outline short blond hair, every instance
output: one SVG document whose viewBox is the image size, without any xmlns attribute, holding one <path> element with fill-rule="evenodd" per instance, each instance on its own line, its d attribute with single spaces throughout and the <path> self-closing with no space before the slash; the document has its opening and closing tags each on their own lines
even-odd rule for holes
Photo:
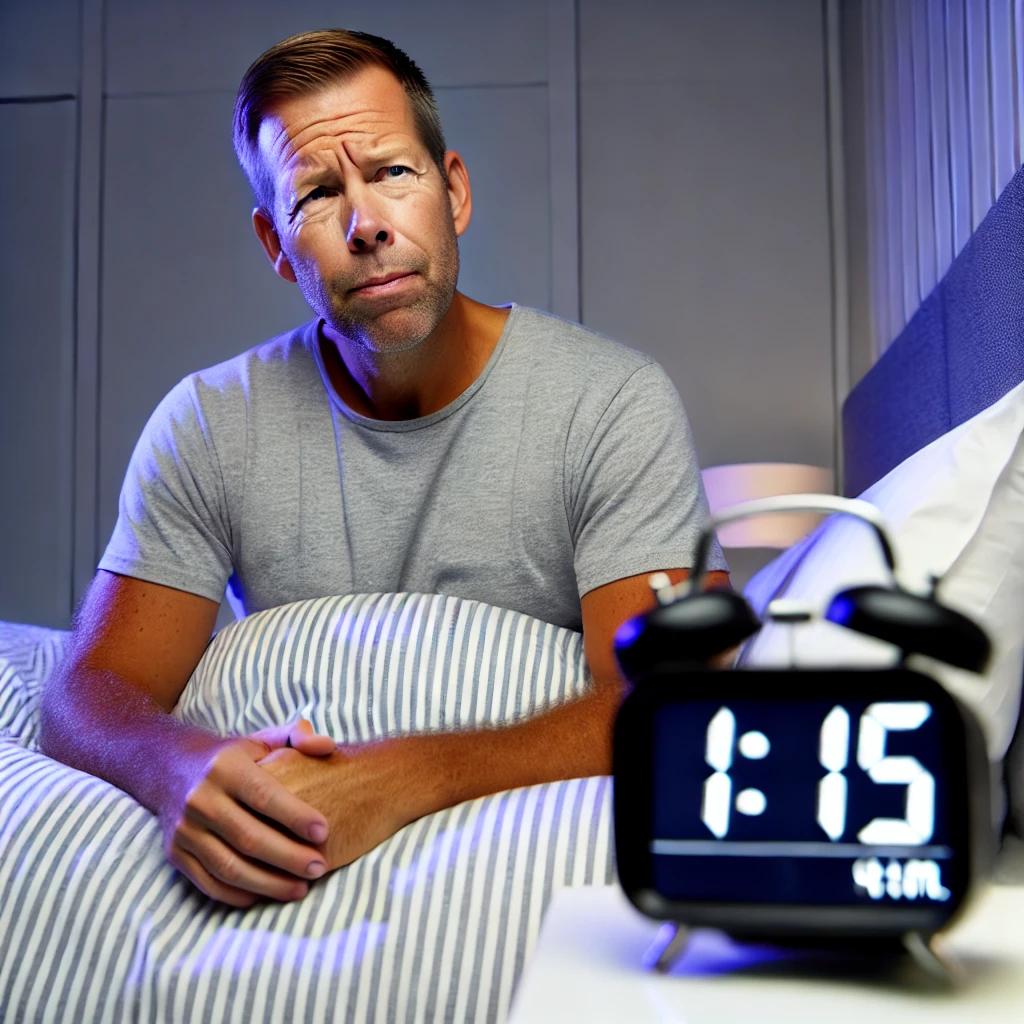
<svg viewBox="0 0 1024 1024">
<path fill-rule="evenodd" d="M 401 50 L 388 40 L 371 34 L 340 29 L 327 29 L 293 35 L 267 50 L 256 59 L 243 76 L 236 98 L 233 119 L 233 141 L 236 154 L 260 205 L 269 212 L 273 212 L 274 186 L 260 156 L 258 141 L 260 126 L 270 107 L 278 100 L 312 94 L 329 85 L 346 79 L 366 67 L 381 67 L 393 74 L 402 86 L 410 105 L 417 131 L 430 157 L 445 180 L 444 159 L 446 145 L 433 91 L 419 67 Z"/>
</svg>

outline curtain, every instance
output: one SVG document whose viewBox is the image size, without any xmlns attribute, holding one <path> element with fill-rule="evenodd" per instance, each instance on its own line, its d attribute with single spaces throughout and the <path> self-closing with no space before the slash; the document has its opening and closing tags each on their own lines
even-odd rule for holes
<svg viewBox="0 0 1024 1024">
<path fill-rule="evenodd" d="M 941 277 L 1024 159 L 1024 0 L 862 0 L 859 30 L 862 34 L 867 210 L 868 280 L 875 359 L 890 344 Z"/>
</svg>

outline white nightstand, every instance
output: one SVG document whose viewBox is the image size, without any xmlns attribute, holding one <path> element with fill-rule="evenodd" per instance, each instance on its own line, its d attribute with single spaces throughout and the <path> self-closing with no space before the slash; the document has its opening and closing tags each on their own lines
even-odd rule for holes
<svg viewBox="0 0 1024 1024">
<path fill-rule="evenodd" d="M 727 940 L 715 933 L 704 933 L 670 973 L 662 975 L 642 965 L 662 926 L 633 910 L 618 886 L 561 890 L 551 904 L 531 961 L 527 965 L 512 1006 L 510 1024 L 565 1024 L 572 1021 L 683 1024 L 737 1021 L 756 1022 L 850 1024 L 935 1024 L 952 1021 L 980 1024 L 1024 1024 L 1024 886 L 997 885 L 988 890 L 944 940 L 944 946 L 962 962 L 967 979 L 954 990 L 931 987 L 905 966 L 889 977 L 849 977 L 785 959 L 760 964 L 757 968 L 712 975 L 686 973 Z"/>
</svg>

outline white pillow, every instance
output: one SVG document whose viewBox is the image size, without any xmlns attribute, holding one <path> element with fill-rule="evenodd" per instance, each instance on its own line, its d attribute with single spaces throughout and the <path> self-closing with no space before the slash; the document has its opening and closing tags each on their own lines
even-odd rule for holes
<svg viewBox="0 0 1024 1024">
<path fill-rule="evenodd" d="M 1019 711 L 1024 650 L 1024 390 L 1023 383 L 993 405 L 908 458 L 860 496 L 878 507 L 889 522 L 901 585 L 917 592 L 927 592 L 932 576 L 943 577 L 937 593 L 942 601 L 974 618 L 986 629 L 993 643 L 993 658 L 984 678 L 921 658 L 918 666 L 940 680 L 975 709 L 986 731 L 991 758 L 1001 759 L 1011 740 Z M 776 596 L 804 600 L 822 613 L 835 592 L 854 585 L 891 583 L 877 540 L 869 527 L 847 516 L 832 516 L 811 535 L 764 568 L 748 584 L 744 593 L 759 616 Z M 900 653 L 890 645 L 818 619 L 800 627 L 767 623 L 742 652 L 739 664 L 748 667 L 855 665 L 880 666 L 895 663 Z"/>
</svg>

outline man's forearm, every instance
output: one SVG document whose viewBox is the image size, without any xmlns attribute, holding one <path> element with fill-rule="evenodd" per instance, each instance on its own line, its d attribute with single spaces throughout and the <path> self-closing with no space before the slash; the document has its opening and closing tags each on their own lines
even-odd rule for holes
<svg viewBox="0 0 1024 1024">
<path fill-rule="evenodd" d="M 62 666 L 43 692 L 40 709 L 40 746 L 44 753 L 72 767 L 107 780 L 156 813 L 169 784 L 168 771 L 175 771 L 175 761 L 190 754 L 208 759 L 218 743 L 218 738 L 201 730 L 183 725 L 167 712 L 152 697 L 113 672 L 71 660 Z"/>
<path fill-rule="evenodd" d="M 611 773 L 612 766 L 612 728 L 621 697 L 617 685 L 611 684 L 514 725 L 460 732 L 410 736 L 394 741 L 408 747 L 401 759 L 407 770 L 403 786 L 409 820 L 467 800 L 508 789 L 571 778 Z"/>
</svg>

